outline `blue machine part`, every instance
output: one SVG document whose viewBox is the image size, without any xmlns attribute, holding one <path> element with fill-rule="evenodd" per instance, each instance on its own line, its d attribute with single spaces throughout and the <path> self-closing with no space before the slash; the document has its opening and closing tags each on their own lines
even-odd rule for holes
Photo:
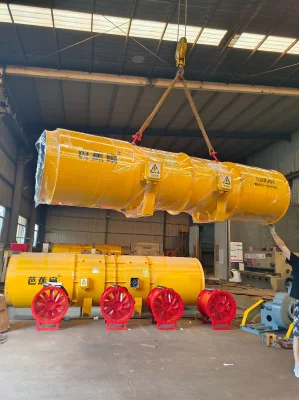
<svg viewBox="0 0 299 400">
<path fill-rule="evenodd" d="M 287 294 L 289 293 L 280 292 L 274 297 L 273 301 L 268 302 L 264 304 L 261 310 L 261 322 L 257 324 L 248 324 L 241 327 L 242 330 L 258 335 L 267 332 L 288 329 L 293 320 L 294 300 Z"/>
<path fill-rule="evenodd" d="M 261 311 L 261 323 L 263 324 L 272 326 L 274 328 L 271 330 L 287 329 L 290 324 L 293 320 L 294 300 L 287 293 L 279 292 L 271 302 L 265 303 L 264 307 Z"/>
</svg>

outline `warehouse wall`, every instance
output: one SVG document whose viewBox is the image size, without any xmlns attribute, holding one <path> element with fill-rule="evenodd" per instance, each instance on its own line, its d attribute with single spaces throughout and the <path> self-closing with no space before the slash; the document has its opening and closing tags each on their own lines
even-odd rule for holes
<svg viewBox="0 0 299 400">
<path fill-rule="evenodd" d="M 255 166 L 268 169 L 273 169 L 277 170 L 281 172 L 285 175 L 299 170 L 299 130 L 293 134 L 292 133 L 291 142 L 282 141 L 275 143 L 262 151 L 248 158 L 247 163 L 249 165 Z M 292 189 L 291 204 L 299 204 L 299 179 L 294 179 L 292 183 Z"/>
<path fill-rule="evenodd" d="M 276 245 L 269 231 L 269 227 L 252 223 L 230 222 L 230 237 L 232 242 L 243 242 L 243 250 L 245 251 L 252 247 L 259 249 L 272 247 Z M 293 252 L 299 252 L 299 205 L 291 205 L 283 219 L 276 224 L 276 228 L 277 232 Z"/>
<path fill-rule="evenodd" d="M 33 205 L 34 192 L 35 172 L 35 163 L 36 162 L 32 161 L 26 164 L 24 174 L 24 179 L 22 191 L 22 200 L 21 204 L 20 215 L 21 215 L 29 220 L 30 218 Z"/>
<path fill-rule="evenodd" d="M 214 237 L 215 225 L 213 224 L 205 224 L 201 226 L 200 227 L 200 238 L 201 256 L 200 260 L 201 260 L 203 266 L 206 268 L 210 267 L 211 269 L 214 265 Z M 210 272 L 212 271 L 210 270 L 206 270 Z"/>
<path fill-rule="evenodd" d="M 4 228 L 1 235 L 0 240 L 1 244 L 3 241 L 7 246 L 9 243 L 8 234 L 10 223 L 12 203 L 13 199 L 19 151 L 20 150 L 15 138 L 11 133 L 1 118 L 0 119 L 0 204 L 6 208 L 6 212 L 4 224 Z M 24 173 L 24 178 L 22 188 L 22 198 L 20 208 L 18 214 L 28 219 L 28 227 L 29 227 L 32 209 L 33 205 L 34 187 L 35 161 L 33 160 L 26 163 Z M 39 213 L 36 214 L 39 218 Z"/>
<path fill-rule="evenodd" d="M 284 141 L 275 143 L 264 150 L 248 158 L 247 164 L 250 165 L 268 169 L 273 169 L 278 170 L 285 175 L 299 170 L 299 130 L 293 134 L 290 143 Z M 291 186 L 291 206 L 283 219 L 276 224 L 276 228 L 278 233 L 293 251 L 299 251 L 299 179 L 294 179 Z M 231 241 L 238 241 L 243 242 L 243 247 L 246 251 L 250 246 L 258 249 L 275 246 L 275 244 L 269 232 L 269 227 L 255 224 L 231 222 Z"/>
<path fill-rule="evenodd" d="M 179 230 L 189 226 L 189 215 L 183 213 L 177 216 L 173 216 L 163 212 L 157 212 L 151 217 L 135 219 L 127 219 L 124 215 L 119 212 L 95 209 L 69 207 L 49 206 L 47 209 L 45 241 L 55 243 L 99 243 L 118 244 L 124 246 L 129 246 L 133 242 L 153 242 L 162 244 L 163 240 L 164 224 L 164 217 L 166 217 L 165 234 L 165 247 L 168 249 L 173 249 L 177 247 Z"/>
<path fill-rule="evenodd" d="M 6 213 L 4 227 L 0 240 L 2 242 L 6 242 L 9 224 L 14 186 L 16 168 L 17 156 L 17 148 L 14 139 L 0 117 L 0 204 L 6 208 Z"/>
</svg>

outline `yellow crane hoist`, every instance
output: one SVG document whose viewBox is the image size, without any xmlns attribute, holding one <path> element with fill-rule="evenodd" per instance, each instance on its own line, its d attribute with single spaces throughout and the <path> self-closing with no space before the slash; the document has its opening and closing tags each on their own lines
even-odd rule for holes
<svg viewBox="0 0 299 400">
<path fill-rule="evenodd" d="M 179 41 L 177 45 L 175 54 L 176 66 L 178 69 L 183 70 L 185 66 L 186 59 L 187 43 L 187 39 L 184 37 L 182 37 Z"/>
</svg>

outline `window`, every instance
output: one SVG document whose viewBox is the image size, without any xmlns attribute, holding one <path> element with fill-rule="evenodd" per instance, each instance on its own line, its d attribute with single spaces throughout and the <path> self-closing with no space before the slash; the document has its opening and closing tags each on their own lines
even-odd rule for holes
<svg viewBox="0 0 299 400">
<path fill-rule="evenodd" d="M 39 225 L 37 224 L 35 224 L 34 229 L 33 247 L 36 247 L 38 242 L 38 241 Z"/>
<path fill-rule="evenodd" d="M 17 231 L 16 236 L 16 242 L 20 244 L 24 244 L 25 242 L 26 235 L 27 219 L 21 216 L 19 216 L 18 219 Z"/>
<path fill-rule="evenodd" d="M 229 47 L 231 47 L 243 49 L 253 50 L 259 46 L 261 42 L 265 39 L 265 35 L 248 33 L 243 33 L 240 35 L 235 35 L 235 36 L 230 43 Z"/>
<path fill-rule="evenodd" d="M 210 45 L 214 46 L 218 46 L 221 41 L 226 33 L 227 32 L 226 30 L 212 29 L 208 28 L 204 28 L 197 42 L 197 44 Z"/>
<path fill-rule="evenodd" d="M 4 225 L 5 212 L 5 208 L 6 207 L 0 206 L 0 237 L 1 237 Z"/>
<path fill-rule="evenodd" d="M 262 51 L 277 52 L 284 52 L 293 43 L 295 43 L 295 38 L 290 38 L 274 36 L 268 36 L 268 37 L 258 49 L 258 50 Z"/>
</svg>

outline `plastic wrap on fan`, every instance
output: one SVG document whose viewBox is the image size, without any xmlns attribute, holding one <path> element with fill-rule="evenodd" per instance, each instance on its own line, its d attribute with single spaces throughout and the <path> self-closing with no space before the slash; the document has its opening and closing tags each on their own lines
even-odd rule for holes
<svg viewBox="0 0 299 400">
<path fill-rule="evenodd" d="M 274 223 L 284 215 L 289 205 L 290 195 L 289 186 L 284 176 L 278 172 L 259 169 L 231 163 L 222 163 L 191 157 L 183 153 L 173 153 L 134 146 L 130 143 L 105 137 L 100 137 L 61 129 L 44 132 L 37 143 L 38 155 L 35 202 L 49 204 L 109 209 L 120 211 L 128 217 L 134 218 L 153 215 L 155 210 L 164 210 L 173 215 L 185 212 L 191 215 L 194 222 L 203 223 L 230 220 L 264 223 Z"/>
<path fill-rule="evenodd" d="M 34 198 L 36 207 L 39 204 L 50 204 L 54 193 L 55 183 L 57 178 L 59 166 L 60 150 L 59 135 L 46 135 L 46 131 L 44 131 L 36 143 L 36 147 L 38 152 L 37 166 L 35 178 L 35 196 Z M 55 157 L 51 156 L 53 153 L 58 155 Z M 45 166 L 46 167 L 46 174 L 45 171 Z M 48 173 L 49 170 L 52 173 Z"/>
</svg>

